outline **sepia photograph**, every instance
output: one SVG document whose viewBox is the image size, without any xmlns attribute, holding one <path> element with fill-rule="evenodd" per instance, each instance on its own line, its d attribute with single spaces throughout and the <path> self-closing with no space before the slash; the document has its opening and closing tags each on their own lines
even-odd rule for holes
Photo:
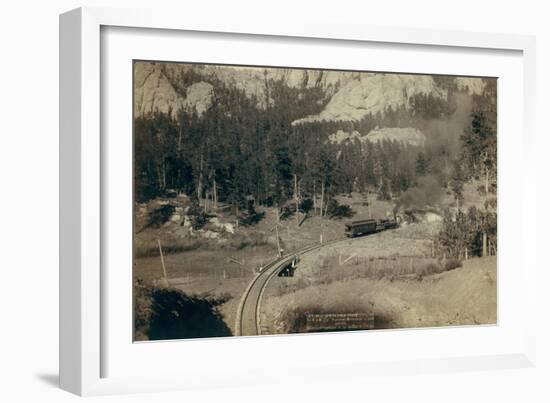
<svg viewBox="0 0 550 403">
<path fill-rule="evenodd" d="M 270 66 L 244 66 L 137 60 L 133 62 L 133 339 L 139 341 L 464 326 L 495 325 L 497 321 L 497 78 L 385 72 L 311 69 Z"/>
</svg>

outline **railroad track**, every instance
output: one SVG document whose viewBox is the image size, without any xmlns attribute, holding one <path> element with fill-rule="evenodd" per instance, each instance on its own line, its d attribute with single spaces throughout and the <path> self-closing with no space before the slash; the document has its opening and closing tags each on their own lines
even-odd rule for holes
<svg viewBox="0 0 550 403">
<path fill-rule="evenodd" d="M 261 335 L 262 333 L 260 322 L 260 307 L 263 294 L 270 280 L 279 273 L 282 268 L 294 258 L 329 245 L 332 245 L 339 242 L 352 240 L 349 238 L 342 238 L 320 244 L 310 245 L 291 253 L 287 256 L 280 258 L 268 264 L 248 285 L 241 299 L 237 312 L 235 330 L 236 328 L 236 336 L 242 336 Z"/>
</svg>

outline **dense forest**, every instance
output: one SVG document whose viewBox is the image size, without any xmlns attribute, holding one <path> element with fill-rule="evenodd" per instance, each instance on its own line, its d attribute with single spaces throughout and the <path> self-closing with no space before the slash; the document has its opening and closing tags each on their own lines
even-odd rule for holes
<svg viewBox="0 0 550 403">
<path fill-rule="evenodd" d="M 456 212 L 445 219 L 447 232 L 441 235 L 440 244 L 445 253 L 459 256 L 465 245 L 475 243 L 477 254 L 485 253 L 488 238 L 496 248 L 496 80 L 486 80 L 484 95 L 469 95 L 466 89 L 459 90 L 451 77 L 435 77 L 437 84 L 448 92 L 447 100 L 428 95 L 417 95 L 410 98 L 408 107 L 387 108 L 384 113 L 369 114 L 359 121 L 327 121 L 292 124 L 298 119 L 321 112 L 329 100 L 320 88 L 295 88 L 287 86 L 283 81 L 265 80 L 265 99 L 259 99 L 212 76 L 208 80 L 214 87 L 213 103 L 203 114 L 183 110 L 165 114 L 157 112 L 135 118 L 134 133 L 134 178 L 136 201 L 143 202 L 164 194 L 169 189 L 183 192 L 195 199 L 227 204 L 235 211 L 246 208 L 247 200 L 253 200 L 255 204 L 281 207 L 290 202 L 300 206 L 307 200 L 312 201 L 315 213 L 324 216 L 335 195 L 356 192 L 375 194 L 379 199 L 394 201 L 396 208 L 410 208 L 418 204 L 418 197 L 432 192 L 433 187 L 452 193 L 456 200 Z M 332 143 L 326 139 L 338 130 L 366 134 L 378 127 L 406 127 L 417 128 L 427 135 L 427 142 L 422 146 L 412 146 L 396 141 L 373 142 L 360 140 Z M 485 210 L 462 212 L 460 206 L 464 183 L 475 180 L 483 184 L 479 192 L 485 197 Z M 177 89 L 205 79 L 198 73 L 179 76 L 172 84 Z M 461 225 L 468 226 L 468 231 L 461 230 Z M 446 133 L 452 125 L 453 133 Z"/>
</svg>

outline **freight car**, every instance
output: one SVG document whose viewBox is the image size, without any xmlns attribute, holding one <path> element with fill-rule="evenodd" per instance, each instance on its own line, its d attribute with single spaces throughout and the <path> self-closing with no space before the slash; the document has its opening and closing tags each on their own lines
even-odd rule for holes
<svg viewBox="0 0 550 403">
<path fill-rule="evenodd" d="M 363 220 L 351 221 L 345 224 L 345 235 L 348 237 L 353 237 L 365 235 L 389 229 L 397 228 L 397 221 L 394 219 L 365 219 Z"/>
</svg>

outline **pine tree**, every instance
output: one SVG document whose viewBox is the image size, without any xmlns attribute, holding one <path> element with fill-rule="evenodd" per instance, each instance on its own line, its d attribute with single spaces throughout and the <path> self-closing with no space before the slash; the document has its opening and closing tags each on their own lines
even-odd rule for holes
<svg viewBox="0 0 550 403">
<path fill-rule="evenodd" d="M 456 203 L 457 215 L 460 209 L 459 204 L 463 197 L 463 191 L 464 177 L 460 161 L 456 160 L 453 166 L 452 176 L 450 184 Z"/>
<path fill-rule="evenodd" d="M 416 159 L 415 172 L 417 176 L 422 176 L 427 174 L 428 172 L 428 162 L 425 155 L 423 151 L 420 151 L 418 154 Z"/>
</svg>

